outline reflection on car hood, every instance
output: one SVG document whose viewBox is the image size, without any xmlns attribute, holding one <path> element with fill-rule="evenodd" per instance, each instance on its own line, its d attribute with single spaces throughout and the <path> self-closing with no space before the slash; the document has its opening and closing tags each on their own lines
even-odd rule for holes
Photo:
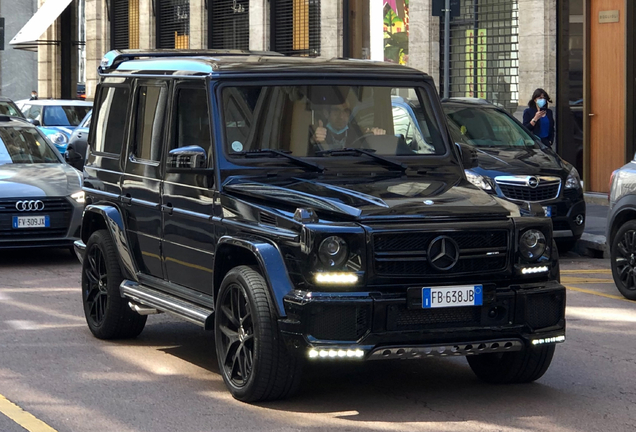
<svg viewBox="0 0 636 432">
<path fill-rule="evenodd" d="M 64 133 L 67 137 L 67 138 L 71 136 L 76 127 L 74 126 L 43 126 L 39 129 L 46 135 L 53 134 L 59 132 Z"/>
<path fill-rule="evenodd" d="M 293 212 L 296 207 L 311 208 L 320 212 L 349 219 L 362 220 L 389 219 L 393 220 L 429 218 L 458 219 L 504 219 L 511 215 L 510 206 L 504 206 L 501 201 L 472 186 L 460 176 L 435 177 L 374 178 L 362 177 L 348 179 L 324 177 L 310 180 L 305 178 L 233 178 L 223 186 L 226 193 L 244 195 L 258 199 L 261 205 Z"/>
<path fill-rule="evenodd" d="M 45 164 L 8 164 L 0 165 L 0 198 L 4 198 L 56 196 L 65 196 L 81 190 L 81 177 L 80 173 L 68 165 L 60 163 Z"/>
<path fill-rule="evenodd" d="M 528 147 L 520 148 L 493 148 L 475 147 L 478 154 L 478 158 L 479 168 L 474 170 L 489 177 L 494 177 L 500 175 L 518 174 L 523 175 L 556 175 L 560 177 L 564 174 L 564 167 L 560 158 L 550 151 L 544 151 L 540 149 Z"/>
</svg>

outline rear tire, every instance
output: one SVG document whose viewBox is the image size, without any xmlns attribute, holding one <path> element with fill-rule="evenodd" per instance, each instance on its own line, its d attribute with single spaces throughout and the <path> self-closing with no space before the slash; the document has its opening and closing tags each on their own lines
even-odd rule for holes
<svg viewBox="0 0 636 432">
<path fill-rule="evenodd" d="M 230 271 L 224 278 L 217 296 L 215 318 L 215 343 L 220 372 L 229 391 L 236 399 L 247 402 L 281 399 L 289 396 L 297 390 L 301 375 L 301 361 L 289 353 L 282 340 L 278 327 L 277 319 L 265 280 L 261 274 L 253 268 L 246 266 L 238 266 Z"/>
<path fill-rule="evenodd" d="M 630 220 L 621 226 L 612 241 L 610 251 L 612 275 L 617 288 L 623 296 L 630 300 L 636 300 L 636 221 Z"/>
<path fill-rule="evenodd" d="M 500 384 L 523 383 L 532 382 L 542 377 L 550 365 L 555 351 L 555 345 L 546 345 L 542 346 L 525 348 L 521 351 L 504 353 L 495 353 L 476 355 L 467 357 L 468 362 L 475 375 L 482 380 L 491 383 Z"/>
<path fill-rule="evenodd" d="M 100 339 L 116 339 L 133 338 L 139 335 L 144 328 L 147 318 L 133 311 L 128 305 L 128 301 L 121 297 L 119 287 L 123 279 L 115 246 L 107 230 L 100 230 L 93 233 L 88 240 L 82 267 L 82 299 L 86 320 L 90 330 L 94 336 Z"/>
</svg>

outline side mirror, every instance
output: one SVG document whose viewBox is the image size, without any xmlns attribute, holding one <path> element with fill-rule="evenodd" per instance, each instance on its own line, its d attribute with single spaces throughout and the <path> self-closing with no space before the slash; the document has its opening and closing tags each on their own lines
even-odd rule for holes
<svg viewBox="0 0 636 432">
<path fill-rule="evenodd" d="M 41 122 L 40 124 L 39 120 L 35 119 L 28 119 L 29 122 L 35 126 L 41 126 Z"/>
<path fill-rule="evenodd" d="M 207 171 L 207 154 L 205 150 L 198 146 L 188 146 L 171 150 L 168 154 L 167 165 L 167 173 L 201 173 Z"/>
<path fill-rule="evenodd" d="M 456 143 L 459 150 L 464 168 L 465 169 L 475 168 L 478 167 L 478 160 L 477 151 L 473 147 L 466 144 L 461 143 Z"/>
</svg>

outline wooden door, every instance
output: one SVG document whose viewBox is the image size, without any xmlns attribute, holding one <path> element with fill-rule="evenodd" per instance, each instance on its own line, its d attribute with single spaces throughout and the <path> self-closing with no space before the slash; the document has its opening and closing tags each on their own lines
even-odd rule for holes
<svg viewBox="0 0 636 432">
<path fill-rule="evenodd" d="M 592 0 L 589 14 L 590 46 L 590 62 L 588 82 L 590 83 L 589 104 L 589 121 L 590 145 L 589 162 L 590 172 L 588 190 L 595 192 L 607 192 L 609 187 L 609 179 L 612 171 L 625 163 L 625 106 L 626 102 L 625 53 L 625 29 L 626 17 L 625 0 Z M 618 22 L 599 22 L 613 20 L 611 11 L 618 11 Z M 600 12 L 604 12 L 602 18 Z"/>
</svg>

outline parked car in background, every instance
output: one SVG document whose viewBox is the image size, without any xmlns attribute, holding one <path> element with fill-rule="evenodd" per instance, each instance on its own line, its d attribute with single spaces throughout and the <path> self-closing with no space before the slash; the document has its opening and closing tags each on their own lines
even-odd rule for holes
<svg viewBox="0 0 636 432">
<path fill-rule="evenodd" d="M 59 153 L 37 128 L 25 120 L 6 116 L 0 116 L 0 248 L 65 247 L 70 248 L 75 240 L 79 238 L 81 221 L 84 204 L 84 195 L 81 175 L 64 161 Z"/>
<path fill-rule="evenodd" d="M 70 138 L 73 131 L 92 108 L 92 102 L 76 100 L 58 100 L 49 99 L 45 100 L 23 100 L 15 102 L 28 120 L 39 128 L 56 147 L 61 154 L 65 153 Z"/>
<path fill-rule="evenodd" d="M 610 253 L 612 274 L 615 284 L 622 295 L 631 300 L 636 300 L 636 154 L 634 160 L 613 172 L 610 180 L 609 209 L 607 220 L 606 238 Z"/>
<path fill-rule="evenodd" d="M 489 193 L 516 202 L 533 202 L 542 205 L 546 215 L 552 219 L 554 234 L 561 252 L 571 249 L 584 231 L 586 208 L 580 178 L 577 170 L 553 151 L 542 144 L 512 116 L 503 109 L 480 99 L 461 99 L 443 100 L 443 108 L 447 118 L 451 135 L 457 143 L 471 145 L 477 152 L 479 166 L 465 171 L 469 181 Z"/>
<path fill-rule="evenodd" d="M 73 132 L 69 141 L 66 152 L 64 155 L 67 162 L 72 166 L 82 172 L 86 156 L 87 141 L 92 115 L 92 109 Z"/>
<path fill-rule="evenodd" d="M 0 97 L 0 115 L 22 118 L 26 118 L 22 112 L 19 108 L 14 101 L 9 98 L 5 97 Z"/>
</svg>

